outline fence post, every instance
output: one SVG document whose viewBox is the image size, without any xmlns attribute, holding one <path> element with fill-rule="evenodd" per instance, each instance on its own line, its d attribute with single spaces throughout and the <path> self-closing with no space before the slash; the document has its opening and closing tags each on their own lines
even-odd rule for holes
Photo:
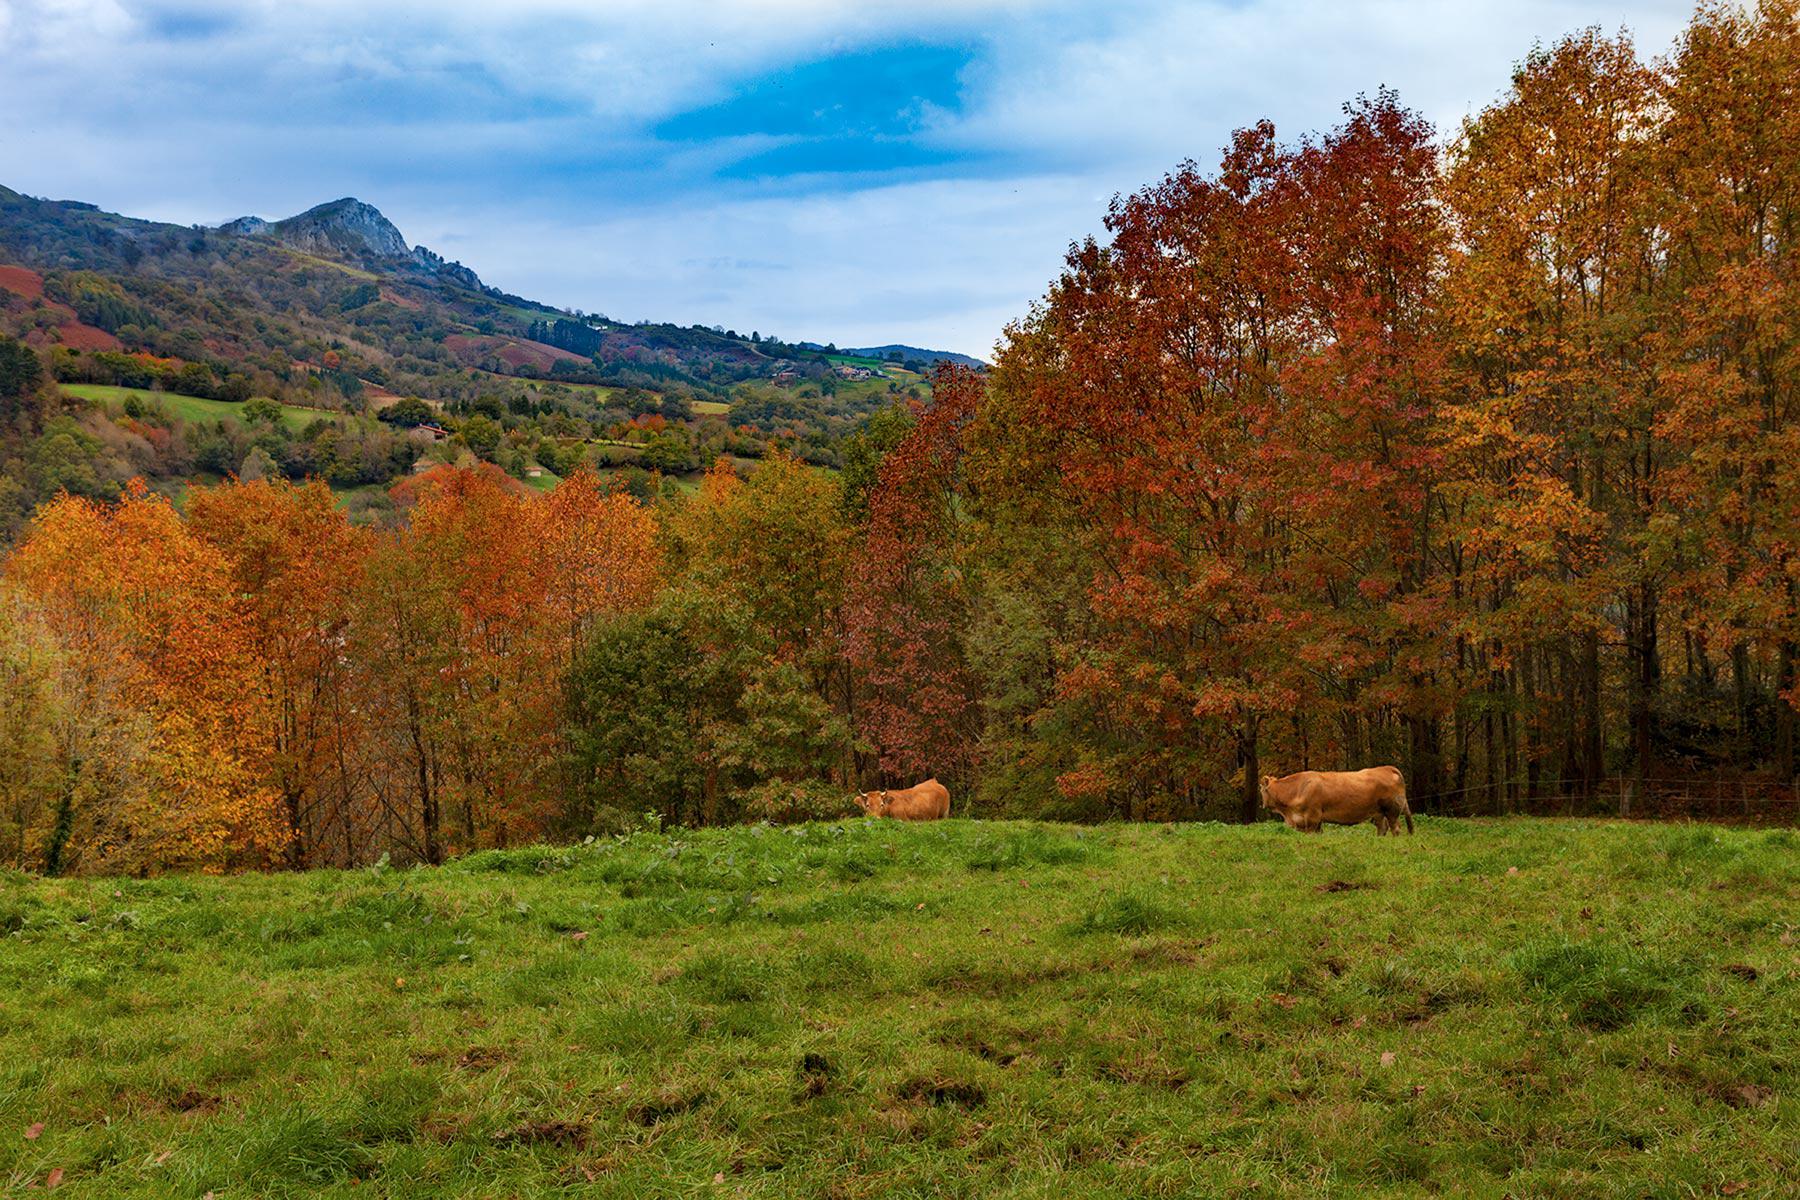
<svg viewBox="0 0 1800 1200">
<path fill-rule="evenodd" d="M 1629 819 L 1634 781 L 1622 778 L 1619 782 L 1619 815 L 1621 819 Z"/>
</svg>

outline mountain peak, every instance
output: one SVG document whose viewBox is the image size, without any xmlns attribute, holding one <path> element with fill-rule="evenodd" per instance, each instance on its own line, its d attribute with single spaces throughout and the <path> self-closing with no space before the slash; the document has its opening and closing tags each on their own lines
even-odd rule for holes
<svg viewBox="0 0 1800 1200">
<path fill-rule="evenodd" d="M 406 258 L 411 254 L 410 247 L 396 226 L 375 207 L 351 196 L 321 204 L 295 216 L 274 223 L 269 229 L 280 240 L 300 250 L 386 259 Z"/>
<path fill-rule="evenodd" d="M 335 258 L 356 260 L 374 266 L 390 267 L 403 263 L 475 292 L 490 291 L 471 269 L 447 260 L 423 246 L 410 247 L 398 228 L 376 207 L 353 197 L 344 197 L 317 205 L 292 217 L 273 222 L 254 216 L 242 216 L 217 227 L 223 233 L 246 237 L 270 238 L 304 252 Z"/>
</svg>

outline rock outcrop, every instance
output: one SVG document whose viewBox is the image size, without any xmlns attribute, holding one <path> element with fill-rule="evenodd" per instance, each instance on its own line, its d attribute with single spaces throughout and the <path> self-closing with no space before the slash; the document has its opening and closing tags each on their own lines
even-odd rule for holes
<svg viewBox="0 0 1800 1200">
<path fill-rule="evenodd" d="M 253 216 L 243 216 L 218 227 L 220 232 L 238 236 L 270 238 L 304 252 L 389 269 L 402 265 L 416 268 L 457 286 L 480 292 L 490 292 L 472 269 L 448 260 L 423 246 L 411 248 L 397 227 L 376 207 L 348 197 L 322 204 L 290 218 L 272 222 Z"/>
</svg>

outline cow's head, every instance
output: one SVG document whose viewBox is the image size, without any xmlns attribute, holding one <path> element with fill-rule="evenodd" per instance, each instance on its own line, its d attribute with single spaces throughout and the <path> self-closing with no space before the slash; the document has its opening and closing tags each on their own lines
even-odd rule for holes
<svg viewBox="0 0 1800 1200">
<path fill-rule="evenodd" d="M 885 789 L 857 794 L 854 798 L 855 802 L 868 816 L 875 817 L 885 816 L 889 803 L 888 796 Z"/>
<path fill-rule="evenodd" d="M 1260 794 L 1262 805 L 1265 809 L 1274 812 L 1281 812 L 1280 808 L 1273 793 L 1274 785 L 1278 782 L 1277 777 L 1270 775 L 1264 775 L 1260 782 Z"/>
</svg>

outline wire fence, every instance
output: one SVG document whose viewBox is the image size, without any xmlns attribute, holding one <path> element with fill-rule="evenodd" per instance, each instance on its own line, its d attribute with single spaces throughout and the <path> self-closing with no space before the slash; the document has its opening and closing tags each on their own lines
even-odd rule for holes
<svg viewBox="0 0 1800 1200">
<path fill-rule="evenodd" d="M 1561 779 L 1486 781 L 1454 789 L 1413 793 L 1414 811 L 1449 816 L 1513 815 L 1609 816 L 1649 820 L 1695 820 L 1764 825 L 1800 825 L 1800 782 L 1740 778 L 1615 776 L 1582 787 Z"/>
</svg>

